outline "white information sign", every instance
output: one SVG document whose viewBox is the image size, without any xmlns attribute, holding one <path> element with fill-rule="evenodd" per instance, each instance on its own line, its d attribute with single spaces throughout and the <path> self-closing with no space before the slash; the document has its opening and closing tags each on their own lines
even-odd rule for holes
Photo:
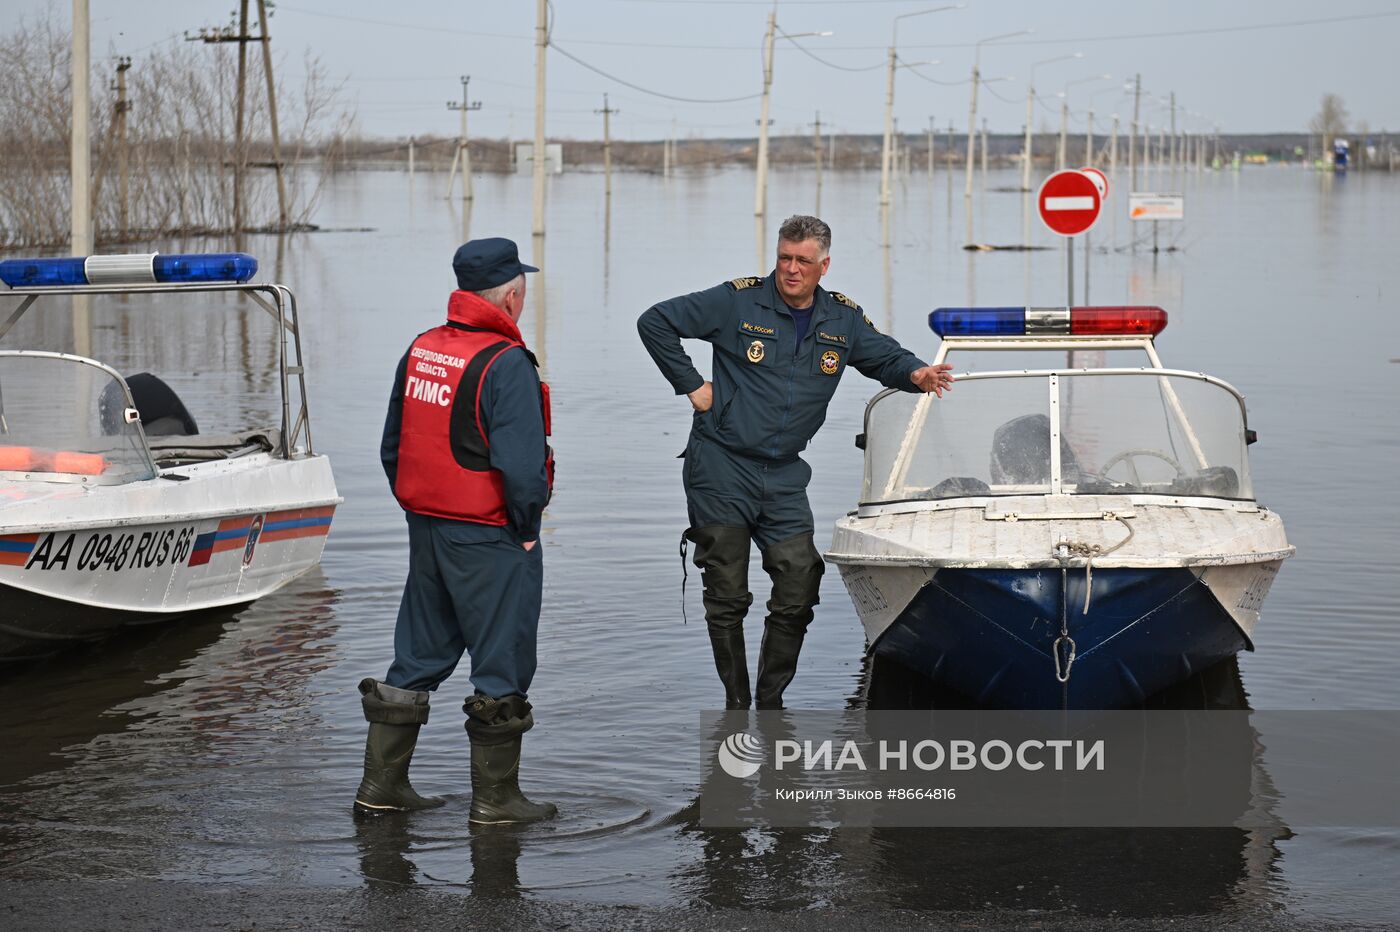
<svg viewBox="0 0 1400 932">
<path fill-rule="evenodd" d="M 1131 192 L 1129 196 L 1129 218 L 1134 221 L 1184 221 L 1184 195 L 1174 194 Z"/>
</svg>

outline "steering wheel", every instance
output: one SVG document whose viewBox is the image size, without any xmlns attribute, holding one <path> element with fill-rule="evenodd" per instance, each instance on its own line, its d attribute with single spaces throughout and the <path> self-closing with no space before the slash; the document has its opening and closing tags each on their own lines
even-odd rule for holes
<svg viewBox="0 0 1400 932">
<path fill-rule="evenodd" d="M 1173 468 L 1177 477 L 1184 477 L 1187 472 L 1176 459 L 1163 451 L 1147 448 L 1135 448 L 1121 451 L 1105 461 L 1096 474 L 1105 481 L 1109 481 L 1107 474 L 1111 468 L 1122 462 L 1126 461 L 1131 484 L 1140 488 L 1143 484 L 1133 461 L 1136 456 L 1148 456 L 1161 460 Z"/>
</svg>

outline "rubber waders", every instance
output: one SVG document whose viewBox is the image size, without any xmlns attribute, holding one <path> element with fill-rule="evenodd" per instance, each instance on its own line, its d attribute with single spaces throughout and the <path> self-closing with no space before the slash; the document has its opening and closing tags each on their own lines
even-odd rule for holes
<svg viewBox="0 0 1400 932">
<path fill-rule="evenodd" d="M 355 799 L 355 808 L 362 811 L 406 811 L 426 809 L 443 805 L 444 799 L 420 796 L 409 783 L 408 770 L 421 726 L 427 722 L 429 712 L 428 693 L 399 689 L 366 677 L 359 685 L 364 713 L 369 725 L 365 754 L 364 774 Z"/>
<path fill-rule="evenodd" d="M 763 567 L 773 582 L 760 652 L 757 682 L 757 708 L 761 710 L 783 710 L 783 693 L 794 677 L 806 630 L 813 617 L 813 607 L 819 602 L 819 586 L 825 567 L 809 533 L 772 545 L 762 552 Z"/>
<path fill-rule="evenodd" d="M 716 525 L 690 529 L 687 537 L 696 544 L 694 563 L 702 572 L 704 589 L 703 600 L 716 669 L 725 690 L 725 709 L 749 709 L 751 692 L 742 624 L 753 598 L 748 588 L 748 569 L 750 538 L 747 528 Z"/>
</svg>

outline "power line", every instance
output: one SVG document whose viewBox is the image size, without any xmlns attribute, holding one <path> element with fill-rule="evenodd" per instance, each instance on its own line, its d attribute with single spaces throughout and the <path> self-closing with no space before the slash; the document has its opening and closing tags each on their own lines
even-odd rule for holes
<svg viewBox="0 0 1400 932">
<path fill-rule="evenodd" d="M 790 36 L 779 31 L 781 35 L 797 49 L 814 60 L 828 67 L 847 72 L 862 72 L 875 70 L 884 67 L 884 63 L 880 62 L 866 67 L 850 67 L 841 65 L 825 60 L 809 50 Z"/>
<path fill-rule="evenodd" d="M 707 103 L 711 104 L 730 103 L 757 99 L 762 94 L 756 94 L 730 98 L 716 99 L 708 99 L 690 98 L 662 93 L 624 80 L 606 72 L 586 62 L 564 49 L 555 42 L 551 41 L 550 48 L 588 70 L 624 86 L 649 95 L 665 99 L 690 103 Z"/>
</svg>

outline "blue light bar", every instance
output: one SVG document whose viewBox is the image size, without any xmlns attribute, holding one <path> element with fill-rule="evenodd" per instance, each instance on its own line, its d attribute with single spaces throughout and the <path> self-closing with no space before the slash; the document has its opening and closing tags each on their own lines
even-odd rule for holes
<svg viewBox="0 0 1400 932">
<path fill-rule="evenodd" d="M 257 260 L 250 255 L 239 253 L 164 255 L 149 254 L 0 260 L 0 280 L 12 288 L 56 287 L 94 285 L 117 285 L 246 282 L 257 273 Z"/>
<path fill-rule="evenodd" d="M 929 314 L 929 326 L 939 337 L 954 336 L 994 336 L 1023 335 L 1025 331 L 1025 307 L 991 307 L 965 308 L 938 308 Z"/>
</svg>

